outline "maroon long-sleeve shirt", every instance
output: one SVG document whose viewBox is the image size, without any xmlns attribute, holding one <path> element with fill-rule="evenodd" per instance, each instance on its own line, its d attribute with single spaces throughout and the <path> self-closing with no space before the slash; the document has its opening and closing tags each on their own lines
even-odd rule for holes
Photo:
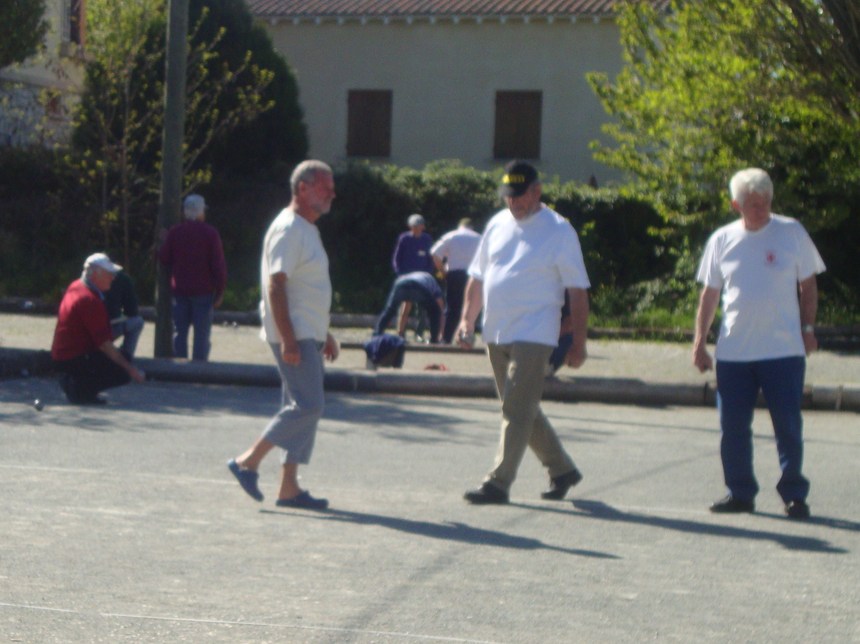
<svg viewBox="0 0 860 644">
<path fill-rule="evenodd" d="M 171 286 L 174 295 L 185 296 L 196 296 L 214 294 L 216 299 L 223 293 L 226 282 L 226 265 L 220 235 L 214 227 L 202 221 L 196 220 L 187 220 L 172 227 L 159 251 L 159 261 L 171 269 Z"/>
</svg>

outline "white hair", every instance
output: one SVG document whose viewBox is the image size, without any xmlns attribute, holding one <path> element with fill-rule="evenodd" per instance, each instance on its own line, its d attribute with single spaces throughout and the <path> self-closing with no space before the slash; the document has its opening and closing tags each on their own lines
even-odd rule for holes
<svg viewBox="0 0 860 644">
<path fill-rule="evenodd" d="M 299 183 L 303 182 L 311 184 L 315 182 L 317 175 L 321 173 L 330 175 L 333 174 L 331 167 L 323 161 L 315 160 L 306 160 L 297 165 L 290 178 L 290 185 L 292 194 L 295 195 L 298 190 Z"/>
<path fill-rule="evenodd" d="M 188 219 L 198 219 L 204 215 L 206 206 L 204 198 L 198 194 L 190 194 L 185 198 L 183 208 L 185 217 Z"/>
<path fill-rule="evenodd" d="M 757 168 L 747 168 L 736 173 L 731 179 L 729 183 L 730 194 L 732 200 L 743 206 L 746 197 L 751 194 L 757 194 L 772 199 L 773 197 L 773 184 L 768 174 L 764 170 Z"/>
</svg>

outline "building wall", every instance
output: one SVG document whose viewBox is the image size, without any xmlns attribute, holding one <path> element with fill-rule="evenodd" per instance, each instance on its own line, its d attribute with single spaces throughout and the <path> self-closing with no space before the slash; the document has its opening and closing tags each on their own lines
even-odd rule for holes
<svg viewBox="0 0 860 644">
<path fill-rule="evenodd" d="M 495 93 L 500 90 L 539 90 L 543 92 L 541 157 L 538 162 L 546 177 L 557 175 L 563 180 L 587 181 L 592 174 L 601 182 L 616 177 L 614 172 L 592 160 L 588 142 L 600 136 L 600 125 L 608 118 L 584 78 L 587 71 L 603 71 L 614 75 L 622 67 L 617 28 L 612 22 L 571 21 L 482 21 L 463 21 L 458 24 L 439 22 L 346 23 L 324 22 L 320 24 L 283 22 L 265 25 L 278 49 L 296 72 L 310 137 L 310 155 L 335 162 L 346 158 L 347 94 L 350 89 L 393 89 L 391 157 L 384 161 L 417 168 L 435 159 L 458 158 L 467 164 L 486 169 L 504 164 L 493 156 Z"/>
<path fill-rule="evenodd" d="M 66 139 L 69 133 L 71 107 L 76 99 L 83 80 L 80 50 L 77 46 L 68 42 L 69 0 L 47 0 L 45 17 L 49 25 L 44 51 L 22 63 L 0 70 L 0 145 L 25 145 L 31 143 L 48 144 Z M 48 100 L 45 91 L 49 91 L 56 97 L 52 100 Z"/>
</svg>

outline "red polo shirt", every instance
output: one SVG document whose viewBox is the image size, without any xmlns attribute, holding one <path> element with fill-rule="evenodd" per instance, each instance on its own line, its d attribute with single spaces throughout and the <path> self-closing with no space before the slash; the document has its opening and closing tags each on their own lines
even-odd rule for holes
<svg viewBox="0 0 860 644">
<path fill-rule="evenodd" d="M 106 341 L 112 341 L 112 335 L 106 307 L 101 297 L 87 286 L 82 280 L 78 279 L 71 283 L 67 289 L 60 304 L 57 324 L 55 330 L 51 351 L 52 358 L 57 361 L 69 360 L 97 350 Z"/>
</svg>

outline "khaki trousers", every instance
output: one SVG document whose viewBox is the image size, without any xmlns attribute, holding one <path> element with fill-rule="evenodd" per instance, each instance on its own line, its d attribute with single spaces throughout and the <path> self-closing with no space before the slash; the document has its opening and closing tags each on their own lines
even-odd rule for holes
<svg viewBox="0 0 860 644">
<path fill-rule="evenodd" d="M 575 468 L 574 462 L 565 451 L 549 421 L 539 407 L 545 380 L 545 367 L 554 347 L 535 343 L 515 342 L 510 344 L 488 344 L 488 353 L 502 407 L 501 436 L 494 467 L 484 480 L 507 492 L 515 478 L 520 463 L 527 447 L 531 448 L 552 478 L 569 472 Z"/>
</svg>

